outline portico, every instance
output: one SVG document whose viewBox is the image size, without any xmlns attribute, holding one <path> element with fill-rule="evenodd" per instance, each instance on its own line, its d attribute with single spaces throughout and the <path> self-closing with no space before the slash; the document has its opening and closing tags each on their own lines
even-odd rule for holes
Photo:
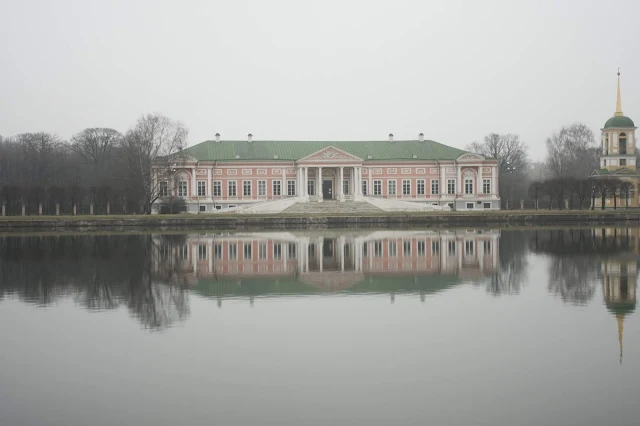
<svg viewBox="0 0 640 426">
<path fill-rule="evenodd" d="M 334 199 L 343 202 L 347 199 L 357 201 L 362 197 L 361 186 L 356 183 L 360 181 L 361 169 L 363 160 L 334 147 L 330 146 L 297 161 L 299 172 L 303 178 L 301 179 L 300 198 L 304 201 L 314 201 L 321 202 L 328 199 Z"/>
</svg>

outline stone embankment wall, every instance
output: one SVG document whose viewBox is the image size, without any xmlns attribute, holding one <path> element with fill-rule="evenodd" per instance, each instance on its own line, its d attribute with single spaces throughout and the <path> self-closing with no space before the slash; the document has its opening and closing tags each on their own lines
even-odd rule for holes
<svg viewBox="0 0 640 426">
<path fill-rule="evenodd" d="M 430 214 L 335 216 L 312 217 L 298 216 L 180 216 L 176 217 L 162 216 L 129 217 L 111 218 L 106 216 L 87 219 L 62 217 L 0 220 L 0 231 L 13 231 L 28 228 L 46 230 L 83 228 L 81 229 L 140 228 L 180 229 L 196 228 L 219 229 L 245 229 L 249 228 L 280 229 L 296 229 L 329 227 L 334 228 L 357 228 L 428 227 L 432 226 L 443 227 L 479 227 L 552 225 L 556 226 L 587 225 L 640 225 L 640 213 L 602 213 L 586 212 L 581 214 L 571 213 L 538 213 L 526 214 L 520 213 L 446 214 L 442 215 Z"/>
</svg>

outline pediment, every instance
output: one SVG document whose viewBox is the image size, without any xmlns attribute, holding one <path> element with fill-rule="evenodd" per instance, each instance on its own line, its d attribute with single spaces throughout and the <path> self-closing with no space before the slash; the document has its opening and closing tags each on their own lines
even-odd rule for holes
<svg viewBox="0 0 640 426">
<path fill-rule="evenodd" d="M 622 174 L 626 175 L 633 174 L 633 175 L 638 174 L 637 172 L 627 168 L 623 168 L 616 170 L 614 174 Z"/>
<path fill-rule="evenodd" d="M 347 152 L 332 146 L 324 148 L 298 160 L 298 162 L 349 162 L 356 162 L 360 163 L 364 160 Z"/>
<path fill-rule="evenodd" d="M 469 153 L 465 153 L 458 157 L 457 160 L 459 162 L 472 162 L 483 161 L 484 157 L 478 154 Z"/>
</svg>

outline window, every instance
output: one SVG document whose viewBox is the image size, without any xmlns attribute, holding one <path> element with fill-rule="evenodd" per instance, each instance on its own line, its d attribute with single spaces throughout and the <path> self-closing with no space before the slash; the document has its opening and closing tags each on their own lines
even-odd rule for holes
<svg viewBox="0 0 640 426">
<path fill-rule="evenodd" d="M 237 258 L 237 244 L 235 243 L 229 243 L 228 247 L 229 251 L 228 256 L 229 260 L 236 260 Z"/>
<path fill-rule="evenodd" d="M 484 254 L 486 255 L 490 255 L 491 253 L 491 241 L 484 240 L 483 243 Z"/>
<path fill-rule="evenodd" d="M 403 241 L 403 256 L 411 256 L 411 241 Z"/>
<path fill-rule="evenodd" d="M 273 246 L 273 255 L 274 259 L 281 259 L 282 255 L 282 251 L 281 244 L 279 243 L 275 243 Z"/>
<path fill-rule="evenodd" d="M 450 178 L 447 182 L 447 193 L 451 195 L 455 195 L 455 189 L 456 185 L 455 184 L 455 180 L 451 179 Z"/>
<path fill-rule="evenodd" d="M 168 182 L 164 181 L 162 181 L 161 183 L 160 181 L 159 192 L 159 196 L 162 197 L 167 197 L 168 195 Z"/>
<path fill-rule="evenodd" d="M 216 197 L 221 197 L 221 182 L 219 181 L 214 181 L 213 186 L 213 196 Z"/>
<path fill-rule="evenodd" d="M 465 241 L 465 256 L 472 256 L 474 253 L 474 241 Z"/>
<path fill-rule="evenodd" d="M 291 259 L 295 259 L 296 257 L 296 245 L 293 243 L 289 243 L 288 246 L 288 257 Z"/>
<path fill-rule="evenodd" d="M 432 256 L 434 256 L 439 255 L 440 251 L 440 242 L 438 241 L 432 241 L 431 244 L 431 250 Z"/>
<path fill-rule="evenodd" d="M 469 178 L 465 179 L 465 194 L 473 194 L 473 180 L 474 179 Z"/>
<path fill-rule="evenodd" d="M 207 248 L 205 244 L 199 244 L 198 249 L 198 256 L 199 260 L 206 260 L 207 258 Z"/>
<path fill-rule="evenodd" d="M 251 260 L 252 258 L 252 244 L 250 243 L 244 243 L 243 252 L 243 259 L 247 260 Z"/>
<path fill-rule="evenodd" d="M 402 185 L 403 195 L 411 195 L 411 181 L 409 180 L 403 180 Z"/>
<path fill-rule="evenodd" d="M 364 242 L 362 248 L 362 256 L 364 257 L 368 257 L 368 243 Z"/>
<path fill-rule="evenodd" d="M 620 166 L 626 166 L 627 164 L 626 159 L 620 159 Z"/>
<path fill-rule="evenodd" d="M 228 197 L 236 197 L 237 195 L 236 181 L 229 181 L 228 184 Z"/>
<path fill-rule="evenodd" d="M 183 260 L 187 260 L 188 258 L 188 247 L 185 243 L 185 245 L 182 245 L 179 250 L 180 259 Z"/>
<path fill-rule="evenodd" d="M 382 242 L 380 241 L 375 241 L 374 244 L 374 253 L 375 257 L 381 257 L 382 255 Z"/>
<path fill-rule="evenodd" d="M 266 243 L 260 243 L 258 249 L 259 247 L 259 260 L 265 260 L 267 257 L 267 247 Z"/>
<path fill-rule="evenodd" d="M 307 183 L 307 194 L 311 196 L 314 196 L 315 194 L 315 180 L 309 180 Z"/>
<path fill-rule="evenodd" d="M 489 202 L 485 202 L 483 206 L 485 210 L 486 209 L 490 209 L 491 207 L 491 203 Z"/>
<path fill-rule="evenodd" d="M 315 258 L 315 246 L 314 244 L 310 244 L 308 247 L 308 257 L 313 258 Z"/>
<path fill-rule="evenodd" d="M 343 180 L 343 194 L 345 195 L 349 195 L 349 180 Z"/>
<path fill-rule="evenodd" d="M 426 254 L 426 245 L 425 241 L 417 241 L 417 253 L 419 257 L 424 257 Z"/>
<path fill-rule="evenodd" d="M 380 196 L 382 191 L 381 192 L 382 181 L 380 180 L 375 180 L 373 183 L 373 195 L 376 196 Z"/>
<path fill-rule="evenodd" d="M 394 180 L 389 180 L 388 183 L 388 195 L 391 196 L 395 196 L 396 194 L 396 181 Z"/>
<path fill-rule="evenodd" d="M 367 182 L 366 180 L 362 180 L 361 184 L 362 190 L 362 194 L 366 196 L 367 194 Z"/>
<path fill-rule="evenodd" d="M 456 253 L 456 245 L 455 241 L 449 241 L 448 244 L 448 252 L 449 256 L 454 256 Z"/>
<path fill-rule="evenodd" d="M 243 196 L 248 197 L 252 196 L 251 195 L 251 181 L 243 181 Z"/>
<path fill-rule="evenodd" d="M 388 243 L 389 249 L 389 257 L 396 257 L 397 255 L 397 242 L 395 241 L 389 241 L 389 245 Z"/>
<path fill-rule="evenodd" d="M 214 246 L 214 254 L 215 258 L 219 260 L 222 259 L 222 244 L 220 243 L 216 243 Z"/>
<path fill-rule="evenodd" d="M 199 207 L 199 211 L 202 212 L 206 212 L 206 206 L 204 205 L 200 205 Z"/>
<path fill-rule="evenodd" d="M 431 194 L 434 195 L 438 195 L 439 193 L 439 180 L 431 180 Z"/>
<path fill-rule="evenodd" d="M 168 260 L 170 252 L 170 249 L 168 245 L 162 245 L 160 249 L 160 256 L 162 261 L 164 261 Z"/>
<path fill-rule="evenodd" d="M 287 195 L 290 196 L 295 196 L 296 194 L 296 181 L 292 180 L 288 180 L 290 181 L 287 181 Z"/>
<path fill-rule="evenodd" d="M 266 196 L 266 181 L 264 180 L 259 180 L 258 183 L 258 196 Z"/>
<path fill-rule="evenodd" d="M 489 179 L 484 179 L 483 182 L 483 193 L 486 194 L 490 194 L 491 192 L 491 180 Z"/>
<path fill-rule="evenodd" d="M 204 181 L 198 181 L 197 184 L 197 195 L 200 196 L 206 196 L 206 182 Z"/>
<path fill-rule="evenodd" d="M 188 195 L 187 182 L 185 181 L 179 181 L 178 184 L 178 196 L 181 197 L 185 197 Z"/>
<path fill-rule="evenodd" d="M 474 209 L 474 203 L 466 203 L 466 208 L 469 209 Z"/>
<path fill-rule="evenodd" d="M 281 181 L 279 180 L 276 180 L 272 181 L 272 186 L 273 196 L 280 196 L 281 194 Z"/>
</svg>

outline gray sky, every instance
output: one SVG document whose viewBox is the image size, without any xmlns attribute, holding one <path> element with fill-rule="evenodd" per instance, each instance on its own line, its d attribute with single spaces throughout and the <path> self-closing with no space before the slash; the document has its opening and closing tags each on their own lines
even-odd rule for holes
<svg viewBox="0 0 640 426">
<path fill-rule="evenodd" d="M 5 136 L 32 131 L 50 131 L 66 138 L 86 127 L 112 127 L 124 132 L 142 113 L 159 112 L 185 122 L 190 130 L 189 145 L 201 142 L 220 132 L 224 139 L 244 139 L 250 131 L 256 139 L 384 140 L 391 131 L 397 139 L 415 139 L 420 131 L 430 139 L 460 148 L 490 132 L 521 134 L 535 160 L 544 157 L 546 137 L 562 125 L 582 120 L 596 132 L 615 111 L 616 66 L 621 66 L 623 112 L 640 123 L 639 1 L 348 1 L 134 1 L 50 1 L 4 0 L 0 1 L 0 134 Z"/>
</svg>

